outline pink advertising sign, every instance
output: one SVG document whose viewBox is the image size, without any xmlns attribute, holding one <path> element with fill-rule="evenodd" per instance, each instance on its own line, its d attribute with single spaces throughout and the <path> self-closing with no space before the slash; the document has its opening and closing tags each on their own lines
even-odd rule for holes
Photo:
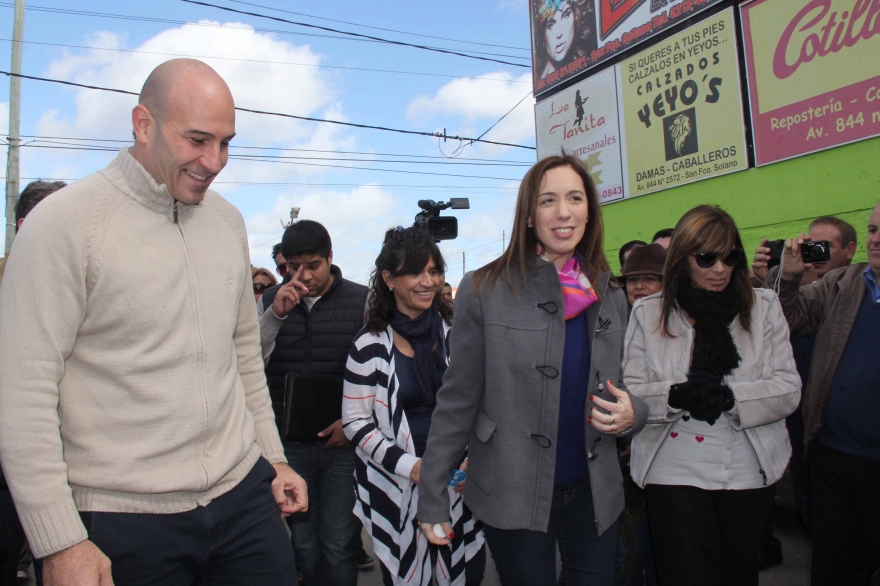
<svg viewBox="0 0 880 586">
<path fill-rule="evenodd" d="M 741 7 L 742 22 L 756 162 L 759 166 L 880 135 L 880 0 L 754 0 Z"/>
</svg>

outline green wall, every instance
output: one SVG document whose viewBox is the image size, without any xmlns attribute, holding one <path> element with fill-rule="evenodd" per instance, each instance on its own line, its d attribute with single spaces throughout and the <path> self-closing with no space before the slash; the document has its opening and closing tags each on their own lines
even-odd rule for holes
<svg viewBox="0 0 880 586">
<path fill-rule="evenodd" d="M 868 219 L 873 208 L 880 200 L 880 138 L 875 138 L 758 168 L 754 168 L 611 204 L 602 207 L 605 231 L 605 250 L 613 270 L 619 272 L 617 252 L 624 243 L 636 239 L 647 241 L 660 229 L 674 226 L 683 213 L 700 204 L 718 204 L 733 216 L 739 228 L 749 260 L 762 238 L 788 238 L 807 231 L 810 220 L 823 215 L 834 215 L 849 222 L 856 228 L 859 239 L 855 262 L 866 261 L 865 244 Z"/>
</svg>

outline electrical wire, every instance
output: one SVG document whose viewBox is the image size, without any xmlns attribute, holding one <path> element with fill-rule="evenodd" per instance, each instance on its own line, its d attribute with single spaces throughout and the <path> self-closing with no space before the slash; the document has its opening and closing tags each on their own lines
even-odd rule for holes
<svg viewBox="0 0 880 586">
<path fill-rule="evenodd" d="M 296 161 L 261 160 L 248 158 L 236 155 L 229 155 L 229 159 L 234 159 L 257 162 L 288 164 L 329 168 L 333 168 L 393 173 L 464 178 L 469 178 L 506 181 L 517 181 L 517 179 L 499 177 L 470 175 L 424 171 L 412 171 L 396 169 L 390 169 L 344 165 L 336 165 L 324 163 L 308 163 Z M 46 145 L 22 144 L 20 148 L 36 148 L 101 152 L 115 152 L 119 150 L 109 147 L 92 147 L 70 146 Z"/>
<path fill-rule="evenodd" d="M 266 146 L 251 146 L 231 144 L 230 149 L 261 150 L 266 150 L 284 152 L 302 152 L 321 153 L 400 157 L 434 159 L 445 160 L 447 156 L 405 154 L 401 153 L 380 153 L 365 151 L 328 150 L 278 147 Z M 20 135 L 20 138 L 32 138 L 47 142 L 53 140 L 117 143 L 128 145 L 132 144 L 132 139 L 108 139 L 77 137 L 67 137 L 32 135 Z M 463 157 L 457 157 L 457 161 L 477 161 L 499 163 L 509 163 L 529 165 L 533 165 L 533 162 L 502 159 L 494 159 Z"/>
<path fill-rule="evenodd" d="M 520 162 L 477 162 L 453 160 L 402 160 L 374 158 L 322 157 L 287 156 L 256 154 L 243 154 L 229 153 L 229 158 L 251 161 L 285 163 L 299 161 L 361 162 L 366 163 L 386 163 L 416 165 L 454 165 L 496 167 L 530 167 L 532 163 Z M 75 142 L 62 142 L 38 139 L 19 145 L 23 147 L 40 148 L 54 148 L 74 150 L 90 150 L 112 152 L 118 151 L 117 147 L 99 145 Z"/>
<path fill-rule="evenodd" d="M 364 28 L 413 36 L 460 43 L 525 51 L 531 51 L 531 48 L 501 45 L 441 37 L 393 29 L 366 25 L 352 22 L 311 15 L 243 1 L 244 0 L 227 0 L 230 2 L 291 14 L 304 17 L 350 25 Z"/>
<path fill-rule="evenodd" d="M 523 84 L 529 84 L 533 82 L 526 80 L 507 79 L 485 77 L 431 73 L 345 66 L 286 62 L 201 55 L 195 55 L 149 51 L 77 45 L 31 41 L 16 41 L 6 38 L 0 38 L 0 41 L 11 42 L 18 42 L 36 45 L 116 52 L 202 59 L 210 59 L 293 66 L 347 70 L 381 73 L 388 73 L 398 75 L 408 75 L 438 77 L 456 79 L 464 79 Z"/>
<path fill-rule="evenodd" d="M 493 190 L 488 193 L 481 193 L 476 195 L 490 195 L 499 190 L 513 190 L 517 188 L 481 186 L 441 185 L 428 186 L 422 185 L 362 183 L 323 183 L 301 182 L 268 182 L 246 181 L 214 181 L 211 185 L 222 185 L 269 186 L 325 187 L 355 187 L 365 189 L 406 189 L 410 191 L 438 191 L 445 194 L 450 190 Z M 81 178 L 22 177 L 21 177 L 21 181 L 28 180 L 57 181 L 72 182 L 77 181 Z M 7 177 L 0 177 L 0 181 L 5 181 Z M 510 193 L 497 195 L 511 195 Z"/>
<path fill-rule="evenodd" d="M 269 15 L 235 9 L 197 0 L 180 0 L 186 3 L 208 7 L 226 11 L 275 21 L 293 25 L 316 29 L 339 34 L 397 45 L 473 59 L 487 61 L 517 67 L 531 69 L 530 65 L 522 64 L 450 50 L 437 48 L 378 37 L 311 24 L 291 20 Z"/>
<path fill-rule="evenodd" d="M 317 38 L 373 43 L 384 43 L 384 41 L 376 41 L 364 38 L 354 38 L 347 36 L 339 36 L 274 29 L 258 28 L 248 25 L 239 26 L 209 22 L 192 22 L 156 17 L 148 17 L 68 9 L 51 7 L 27 5 L 25 9 L 29 11 L 34 11 L 87 17 L 137 21 L 138 22 L 152 22 L 164 24 L 172 24 L 184 26 L 199 26 L 215 28 L 235 29 L 250 32 L 270 33 Z M 470 53 L 504 57 L 518 59 L 524 59 L 519 56 L 477 51 L 470 51 Z M 0 2 L 0 7 L 14 8 L 14 4 L 10 2 Z"/>
<path fill-rule="evenodd" d="M 494 128 L 519 106 L 526 99 L 532 95 L 531 89 L 520 101 L 504 114 L 501 118 L 475 139 L 475 141 L 478 141 Z M 474 142 L 469 142 L 466 144 L 461 144 L 451 156 L 453 158 L 465 148 L 474 144 Z"/>
<path fill-rule="evenodd" d="M 306 121 L 319 122 L 352 127 L 384 131 L 405 134 L 464 141 L 478 142 L 532 150 L 536 150 L 535 147 L 526 146 L 481 139 L 472 139 L 465 137 L 449 136 L 445 133 L 416 131 L 407 130 L 381 126 L 362 124 L 288 114 L 284 113 L 252 109 L 236 106 L 235 110 L 257 114 L 275 116 Z M 0 70 L 0 74 L 22 78 L 71 86 L 136 96 L 140 96 L 136 92 L 77 83 L 68 81 L 13 73 Z"/>
</svg>

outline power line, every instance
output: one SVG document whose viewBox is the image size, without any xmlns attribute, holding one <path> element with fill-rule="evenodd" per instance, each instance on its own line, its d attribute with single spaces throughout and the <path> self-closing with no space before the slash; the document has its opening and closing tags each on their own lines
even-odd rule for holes
<svg viewBox="0 0 880 586">
<path fill-rule="evenodd" d="M 299 32 L 287 30 L 258 28 L 249 25 L 241 26 L 200 22 L 195 23 L 186 21 L 155 17 L 148 17 L 58 8 L 51 7 L 27 5 L 25 10 L 97 18 L 128 20 L 142 22 L 153 22 L 163 24 L 172 24 L 186 26 L 201 26 L 215 28 L 236 29 L 241 31 L 281 34 L 306 37 L 373 43 L 380 43 L 384 41 L 374 41 L 374 40 L 322 34 Z M 470 53 L 504 57 L 518 59 L 523 59 L 519 56 L 477 51 L 470 51 Z M 15 7 L 11 2 L 0 2 L 0 7 Z"/>
<path fill-rule="evenodd" d="M 245 108 L 236 106 L 235 110 L 257 114 L 275 116 L 306 121 L 327 123 L 358 128 L 378 130 L 403 134 L 424 136 L 454 140 L 477 142 L 533 150 L 537 149 L 534 147 L 526 146 L 507 143 L 447 135 L 447 133 L 415 131 L 379 126 L 354 123 L 268 111 Z M 20 74 L 16 74 L 0 70 L 0 74 L 34 80 L 90 89 L 130 95 L 139 96 L 136 92 L 77 83 L 68 81 Z M 181 0 L 187 2 L 192 0 Z"/>
<path fill-rule="evenodd" d="M 387 163 L 417 165 L 456 165 L 494 167 L 530 167 L 532 163 L 520 162 L 477 162 L 453 160 L 415 160 L 405 159 L 401 160 L 376 158 L 370 159 L 342 157 L 319 157 L 285 156 L 258 154 L 240 154 L 230 153 L 229 158 L 251 161 L 281 163 L 292 163 L 298 161 L 360 162 L 365 163 Z M 57 148 L 63 150 L 89 150 L 109 152 L 118 152 L 118 147 L 70 142 L 58 142 L 51 140 L 42 140 L 38 139 L 29 142 L 24 145 L 33 148 Z"/>
<path fill-rule="evenodd" d="M 296 186 L 319 187 L 343 187 L 374 188 L 378 189 L 385 188 L 399 188 L 411 190 L 432 191 L 441 190 L 445 192 L 452 189 L 473 190 L 489 189 L 494 191 L 501 190 L 514 190 L 518 188 L 479 186 L 446 185 L 430 186 L 435 189 L 423 189 L 427 186 L 419 185 L 360 183 L 322 183 L 300 182 L 267 182 L 245 181 L 213 181 L 212 185 L 218 184 L 254 186 L 258 185 L 269 186 Z M 70 182 L 78 181 L 80 178 L 24 177 L 20 177 L 21 180 L 59 181 Z M 0 177 L 4 181 L 7 177 Z M 489 195 L 489 193 L 479 195 Z"/>
<path fill-rule="evenodd" d="M 387 28 L 365 25 L 348 21 L 339 20 L 311 15 L 253 3 L 247 2 L 240 0 L 228 0 L 228 1 L 260 8 L 311 18 L 366 28 L 376 30 L 432 39 L 461 43 L 525 51 L 530 51 L 530 48 L 501 45 L 471 41 L 467 41 L 449 38 L 416 33 Z"/>
<path fill-rule="evenodd" d="M 444 256 L 449 257 L 455 256 L 457 255 L 475 250 L 489 246 L 503 241 L 503 239 L 499 239 L 476 247 L 462 251 L 458 251 L 450 253 L 445 253 Z"/>
<path fill-rule="evenodd" d="M 444 160 L 449 158 L 445 156 L 405 154 L 401 153 L 380 153 L 365 151 L 327 150 L 277 147 L 267 146 L 248 146 L 231 144 L 230 149 L 263 150 L 269 150 L 283 152 L 304 152 L 323 153 L 403 157 L 416 158 L 439 159 Z M 132 139 L 108 139 L 77 137 L 67 137 L 32 135 L 19 135 L 23 138 L 28 138 L 44 140 L 61 140 L 131 144 Z M 532 165 L 533 163 L 526 161 L 518 161 L 503 159 L 495 159 L 464 157 L 457 157 L 457 161 L 479 161 L 501 163 L 512 163 Z M 5 134 L 0 131 L 0 135 Z"/>
<path fill-rule="evenodd" d="M 239 10 L 196 0 L 180 0 L 184 2 L 250 16 L 281 22 L 297 26 L 307 27 L 349 36 L 377 41 L 400 46 L 404 46 L 418 49 L 480 60 L 493 62 L 511 66 L 531 69 L 530 65 L 519 64 L 492 58 L 468 54 L 455 51 L 382 38 L 363 34 L 335 29 L 318 25 L 294 21 L 274 16 Z"/>
<path fill-rule="evenodd" d="M 485 131 L 474 140 L 479 140 L 495 127 L 502 121 L 521 104 L 524 100 L 532 95 L 531 89 L 518 103 L 509 110 L 497 121 Z M 474 144 L 471 142 L 466 144 L 462 143 L 454 152 L 452 156 L 453 158 L 459 153 L 467 146 Z"/>
<path fill-rule="evenodd" d="M 497 258 L 503 253 L 493 253 L 495 254 L 488 255 L 474 259 L 468 259 L 469 262 L 474 262 L 488 258 Z M 455 262 L 453 263 L 447 263 L 447 267 L 451 266 L 455 266 L 465 264 L 462 262 Z"/>
<path fill-rule="evenodd" d="M 457 79 L 466 79 L 524 84 L 531 84 L 531 81 L 522 81 L 514 79 L 508 80 L 497 78 L 432 73 L 368 68 L 319 64 L 311 64 L 275 61 L 237 58 L 202 55 L 196 55 L 160 52 L 88 46 L 32 41 L 20 41 L 23 43 L 37 45 L 128 53 L 190 58 L 223 60 L 306 67 L 348 70 L 381 73 L 437 77 Z M 12 42 L 12 39 L 0 38 L 0 41 Z"/>
<path fill-rule="evenodd" d="M 363 170 L 367 171 L 434 176 L 510 181 L 517 181 L 517 179 L 487 176 L 482 176 L 424 171 L 412 171 L 396 169 L 389 169 L 370 167 L 362 167 L 346 165 L 336 165 L 324 163 L 308 163 L 296 161 L 260 160 L 237 155 L 230 155 L 228 158 L 249 161 L 282 164 L 292 164 L 296 165 L 357 170 Z M 40 148 L 62 150 L 72 150 L 98 152 L 114 152 L 118 150 L 111 147 L 91 147 L 24 144 L 21 148 Z"/>
</svg>

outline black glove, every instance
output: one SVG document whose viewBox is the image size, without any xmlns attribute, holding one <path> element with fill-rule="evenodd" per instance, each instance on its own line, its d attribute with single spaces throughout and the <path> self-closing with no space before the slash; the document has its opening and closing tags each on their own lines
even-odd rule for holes
<svg viewBox="0 0 880 586">
<path fill-rule="evenodd" d="M 724 411 L 732 409 L 735 403 L 733 393 L 729 387 L 721 384 L 721 377 L 702 372 L 689 373 L 687 382 L 671 385 L 668 401 L 668 406 L 689 412 L 692 417 L 713 425 Z"/>
</svg>

